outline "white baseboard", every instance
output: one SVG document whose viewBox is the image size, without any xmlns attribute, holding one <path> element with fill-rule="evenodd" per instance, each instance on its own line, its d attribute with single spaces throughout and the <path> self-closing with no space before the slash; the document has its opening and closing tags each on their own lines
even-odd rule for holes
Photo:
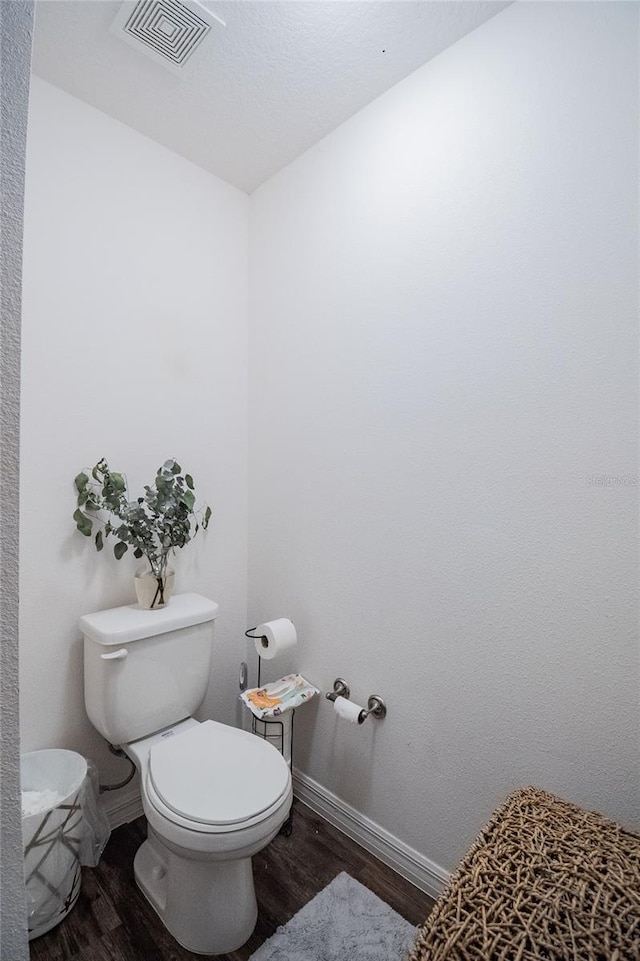
<svg viewBox="0 0 640 961">
<path fill-rule="evenodd" d="M 142 804 L 138 787 L 127 792 L 123 790 L 103 793 L 101 797 L 111 830 L 134 820 L 143 814 Z"/>
<path fill-rule="evenodd" d="M 449 872 L 410 847 L 302 772 L 293 770 L 294 796 L 336 827 L 421 890 L 435 898 L 440 894 L 449 878 Z"/>
</svg>

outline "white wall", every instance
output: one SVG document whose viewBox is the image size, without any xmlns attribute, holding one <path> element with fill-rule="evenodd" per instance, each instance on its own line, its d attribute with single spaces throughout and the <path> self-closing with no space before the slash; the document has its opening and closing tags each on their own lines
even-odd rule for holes
<svg viewBox="0 0 640 961">
<path fill-rule="evenodd" d="M 337 721 L 325 700 L 299 711 L 297 761 L 302 770 L 413 848 L 450 869 L 504 793 L 531 782 L 632 825 L 638 817 L 637 489 L 624 481 L 606 487 L 593 485 L 592 475 L 623 475 L 637 482 L 637 4 L 517 4 L 484 25 L 373 103 L 263 186 L 252 196 L 250 336 L 250 621 L 287 613 L 300 628 L 300 669 L 327 691 L 338 674 L 349 679 L 356 701 L 375 691 L 388 699 L 388 720 L 356 728 Z"/>
<path fill-rule="evenodd" d="M 102 775 L 117 780 L 127 771 L 123 762 L 112 758 L 86 717 L 83 704 L 82 645 L 76 622 L 82 613 L 134 601 L 132 576 L 137 564 L 130 553 L 118 563 L 106 549 L 100 556 L 74 528 L 74 475 L 104 455 L 114 469 L 125 470 L 133 493 L 152 481 L 157 467 L 171 455 L 193 474 L 198 495 L 215 511 L 209 531 L 176 556 L 176 591 L 195 590 L 219 601 L 212 685 L 202 712 L 222 720 L 237 721 L 237 671 L 246 616 L 247 196 L 107 116 L 34 77 L 30 103 L 25 224 L 22 413 L 21 708 L 22 750 L 60 746 L 78 750 L 99 761 Z"/>
</svg>

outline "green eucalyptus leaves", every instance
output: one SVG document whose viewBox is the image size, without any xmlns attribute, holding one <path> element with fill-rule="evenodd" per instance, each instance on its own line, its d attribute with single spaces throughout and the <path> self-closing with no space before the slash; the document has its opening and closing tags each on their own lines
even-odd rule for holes
<svg viewBox="0 0 640 961">
<path fill-rule="evenodd" d="M 196 535 L 200 527 L 207 529 L 212 511 L 207 505 L 195 512 L 195 494 L 193 478 L 188 474 L 182 474 L 182 467 L 173 459 L 168 460 L 158 469 L 153 486 L 144 486 L 144 496 L 130 501 L 124 474 L 111 471 L 105 459 L 101 459 L 90 472 L 81 471 L 74 479 L 78 505 L 73 515 L 78 531 L 88 537 L 94 536 L 95 549 L 102 551 L 106 538 L 115 536 L 114 555 L 119 560 L 131 547 L 136 558 L 147 557 L 152 572 L 158 579 L 165 576 L 169 552 L 183 547 Z M 95 522 L 100 526 L 93 534 Z"/>
</svg>

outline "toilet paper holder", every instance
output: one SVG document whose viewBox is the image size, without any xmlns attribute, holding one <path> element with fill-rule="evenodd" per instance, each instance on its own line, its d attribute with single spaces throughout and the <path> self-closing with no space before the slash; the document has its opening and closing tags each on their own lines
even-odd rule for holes
<svg viewBox="0 0 640 961">
<path fill-rule="evenodd" d="M 370 714 L 377 719 L 382 719 L 386 717 L 387 709 L 385 702 L 379 695 L 373 694 L 369 696 L 366 709 L 362 709 L 358 717 L 358 723 L 362 724 Z M 325 695 L 328 700 L 335 702 L 337 697 L 342 697 L 349 701 L 350 697 L 350 686 L 344 678 L 339 677 L 334 680 L 333 690 Z"/>
</svg>

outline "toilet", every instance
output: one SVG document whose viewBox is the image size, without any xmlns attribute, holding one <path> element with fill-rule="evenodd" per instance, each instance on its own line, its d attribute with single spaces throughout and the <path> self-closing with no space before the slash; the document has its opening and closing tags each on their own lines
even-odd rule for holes
<svg viewBox="0 0 640 961">
<path fill-rule="evenodd" d="M 217 604 L 194 593 L 174 596 L 166 608 L 148 611 L 133 604 L 81 617 L 80 626 L 84 639 L 85 708 L 93 725 L 112 744 L 123 748 L 140 773 L 143 810 L 148 822 L 148 837 L 136 854 L 134 868 L 136 882 L 173 937 L 190 952 L 210 955 L 232 952 L 247 941 L 256 925 L 257 913 L 251 858 L 272 840 L 289 815 L 292 802 L 291 773 L 278 749 L 253 734 L 210 720 L 200 722 L 192 718 L 207 691 Z"/>
</svg>

